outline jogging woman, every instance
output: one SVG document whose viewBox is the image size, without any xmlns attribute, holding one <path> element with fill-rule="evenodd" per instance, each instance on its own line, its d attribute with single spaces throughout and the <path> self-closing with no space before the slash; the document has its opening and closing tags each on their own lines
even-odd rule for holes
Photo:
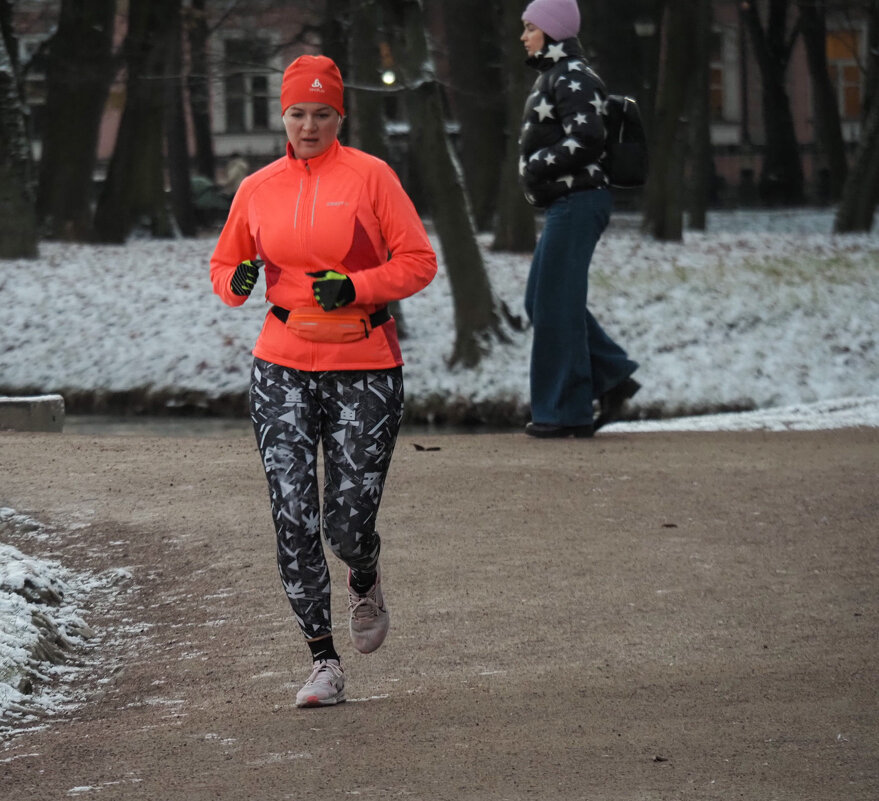
<svg viewBox="0 0 879 801">
<path fill-rule="evenodd" d="M 323 706 L 345 701 L 345 675 L 333 637 L 329 572 L 321 540 L 321 529 L 331 551 L 348 566 L 349 630 L 354 649 L 364 654 L 376 650 L 384 641 L 390 623 L 379 561 L 381 542 L 375 523 L 401 419 L 403 404 L 402 358 L 395 325 L 386 305 L 422 290 L 437 273 L 436 258 L 416 210 L 388 164 L 338 142 L 344 111 L 342 78 L 333 60 L 322 56 L 300 56 L 283 73 L 281 109 L 288 140 L 285 156 L 243 179 L 211 260 L 213 290 L 231 307 L 245 303 L 263 270 L 270 309 L 253 351 L 249 407 L 268 482 L 281 580 L 312 656 L 312 672 L 296 696 L 296 706 Z M 319 446 L 324 458 L 323 504 L 319 496 L 317 463 Z"/>
</svg>

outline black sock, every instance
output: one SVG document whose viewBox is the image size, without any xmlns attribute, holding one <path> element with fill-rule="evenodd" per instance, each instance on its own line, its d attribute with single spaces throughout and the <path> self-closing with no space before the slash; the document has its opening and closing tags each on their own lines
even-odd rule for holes
<svg viewBox="0 0 879 801">
<path fill-rule="evenodd" d="M 334 647 L 332 636 L 321 639 L 307 642 L 312 654 L 313 661 L 325 660 L 330 659 L 341 660 Z"/>
<path fill-rule="evenodd" d="M 377 579 L 377 575 L 376 571 L 368 572 L 359 572 L 352 569 L 350 583 L 351 588 L 359 595 L 365 595 L 374 585 Z"/>
</svg>

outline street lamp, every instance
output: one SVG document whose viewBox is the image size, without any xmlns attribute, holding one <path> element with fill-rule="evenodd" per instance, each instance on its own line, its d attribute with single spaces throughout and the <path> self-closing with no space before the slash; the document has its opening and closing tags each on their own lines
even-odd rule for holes
<svg viewBox="0 0 879 801">
<path fill-rule="evenodd" d="M 396 83 L 396 75 L 394 69 L 395 61 L 390 46 L 387 42 L 383 41 L 379 43 L 379 50 L 382 70 L 381 73 L 381 80 L 384 85 L 390 87 Z"/>
</svg>

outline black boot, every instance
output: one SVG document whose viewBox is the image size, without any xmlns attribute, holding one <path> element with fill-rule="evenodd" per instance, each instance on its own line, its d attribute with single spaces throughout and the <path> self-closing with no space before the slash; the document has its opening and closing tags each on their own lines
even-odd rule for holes
<svg viewBox="0 0 879 801">
<path fill-rule="evenodd" d="M 526 424 L 525 433 L 530 436 L 540 438 L 565 438 L 569 437 L 582 438 L 592 437 L 594 432 L 594 428 L 592 424 L 587 424 L 572 426 L 564 426 L 549 424 L 530 422 Z"/>
<path fill-rule="evenodd" d="M 625 402 L 634 396 L 641 387 L 640 383 L 628 376 L 620 383 L 603 394 L 600 399 L 600 412 L 593 425 L 596 431 L 602 427 L 611 423 L 619 418 Z"/>
</svg>

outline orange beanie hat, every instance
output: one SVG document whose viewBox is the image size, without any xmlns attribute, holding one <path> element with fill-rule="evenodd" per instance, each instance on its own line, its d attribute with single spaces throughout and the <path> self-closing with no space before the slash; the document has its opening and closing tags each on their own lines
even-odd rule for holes
<svg viewBox="0 0 879 801">
<path fill-rule="evenodd" d="M 283 77 L 281 93 L 282 114 L 293 104 L 311 102 L 321 103 L 330 106 L 344 116 L 343 94 L 344 90 L 341 74 L 336 65 L 329 57 L 304 55 L 299 57 L 288 66 Z"/>
</svg>

